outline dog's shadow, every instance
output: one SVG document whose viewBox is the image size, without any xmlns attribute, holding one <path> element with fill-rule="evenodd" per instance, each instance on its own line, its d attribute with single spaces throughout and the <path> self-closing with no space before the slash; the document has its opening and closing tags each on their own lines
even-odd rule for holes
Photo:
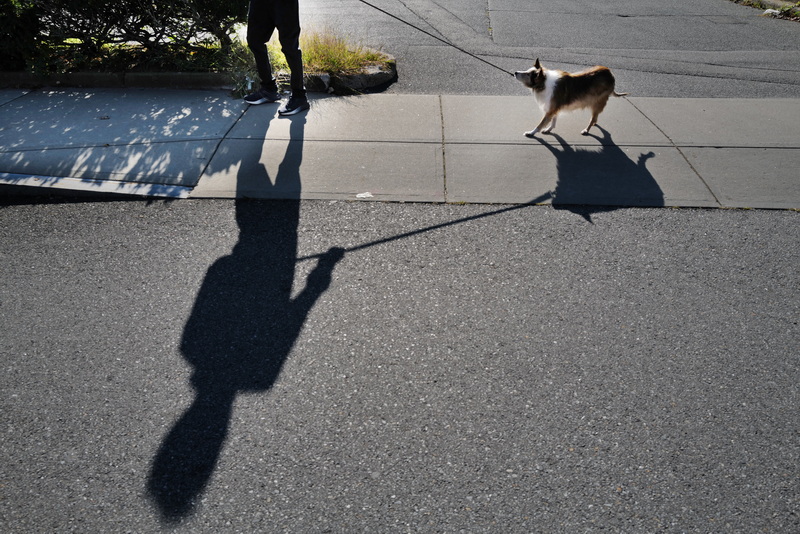
<svg viewBox="0 0 800 534">
<path fill-rule="evenodd" d="M 558 141 L 560 148 L 548 142 L 546 138 L 539 137 L 535 138 L 557 158 L 558 181 L 553 196 L 552 205 L 557 209 L 564 209 L 580 215 L 590 222 L 592 214 L 611 211 L 624 207 L 655 207 L 664 205 L 664 194 L 646 166 L 647 160 L 656 156 L 653 152 L 640 153 L 635 161 L 621 148 L 615 144 L 609 132 L 598 126 L 594 126 L 602 132 L 602 137 L 590 133 L 588 136 L 600 141 L 600 147 L 573 147 L 557 134 L 547 135 Z"/>
</svg>

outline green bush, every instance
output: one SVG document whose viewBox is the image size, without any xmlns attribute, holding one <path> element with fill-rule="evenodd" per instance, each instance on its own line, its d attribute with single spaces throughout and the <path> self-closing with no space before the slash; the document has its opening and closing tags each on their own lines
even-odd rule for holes
<svg viewBox="0 0 800 534">
<path fill-rule="evenodd" d="M 0 26 L 3 30 L 0 35 L 0 71 L 17 71 L 24 70 L 27 63 L 33 59 L 37 52 L 37 39 L 39 32 L 39 17 L 33 0 L 0 0 Z"/>
<path fill-rule="evenodd" d="M 234 25 L 246 21 L 246 2 L 226 0 L 173 0 L 169 2 L 149 0 L 1 0 L 3 6 L 0 18 L 12 17 L 12 33 L 3 47 L 11 51 L 8 60 L 1 65 L 4 70 L 25 69 L 43 72 L 60 72 L 74 70 L 126 70 L 133 65 L 150 69 L 208 70 L 208 62 L 216 61 L 210 48 L 226 53 L 231 50 Z M 14 37 L 13 28 L 28 35 Z M 204 64 L 193 69 L 192 64 Z"/>
<path fill-rule="evenodd" d="M 251 52 L 236 34 L 246 20 L 247 1 L 243 0 L 173 0 L 169 2 L 154 0 L 0 0 L 0 25 L 9 32 L 1 34 L 0 70 L 22 70 L 42 74 L 82 71 L 121 72 L 139 71 L 226 72 L 239 91 L 246 92 L 257 77 Z M 386 63 L 386 57 L 363 47 L 351 44 L 329 32 L 304 31 L 301 38 L 306 71 L 316 73 L 352 73 L 365 65 Z M 271 57 L 276 70 L 289 70 L 274 38 L 269 47 Z"/>
</svg>

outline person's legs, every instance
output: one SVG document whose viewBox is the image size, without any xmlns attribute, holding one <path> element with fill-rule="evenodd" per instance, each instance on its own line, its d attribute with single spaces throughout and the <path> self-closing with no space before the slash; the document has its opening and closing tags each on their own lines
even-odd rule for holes
<svg viewBox="0 0 800 534">
<path fill-rule="evenodd" d="M 275 21 L 278 32 L 282 50 L 290 70 L 290 83 L 293 97 L 306 98 L 306 92 L 303 81 L 303 63 L 299 40 L 301 31 L 299 17 L 298 0 L 286 0 L 275 4 Z"/>
<path fill-rule="evenodd" d="M 292 96 L 299 97 L 306 97 L 306 91 L 303 78 L 303 66 L 302 53 L 299 44 L 299 38 L 300 30 L 298 26 L 296 32 L 288 33 L 285 29 L 284 31 L 278 30 L 283 54 L 286 58 L 290 71 L 290 84 L 292 92 Z"/>
<path fill-rule="evenodd" d="M 278 112 L 282 116 L 294 115 L 310 108 L 307 98 L 304 83 L 302 54 L 299 41 L 300 33 L 299 13 L 297 0 L 285 0 L 277 5 L 275 11 L 275 20 L 283 53 L 290 69 L 290 84 L 292 93 L 291 98 L 280 107 Z"/>
<path fill-rule="evenodd" d="M 266 44 L 270 39 L 276 27 L 271 0 L 250 0 L 247 29 L 247 43 L 254 57 L 262 88 L 272 92 L 277 92 L 278 88 L 273 75 Z"/>
</svg>

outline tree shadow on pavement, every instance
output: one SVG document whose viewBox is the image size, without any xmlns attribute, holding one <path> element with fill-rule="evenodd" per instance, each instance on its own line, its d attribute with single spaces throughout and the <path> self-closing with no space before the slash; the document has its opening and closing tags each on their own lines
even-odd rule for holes
<svg viewBox="0 0 800 534">
<path fill-rule="evenodd" d="M 611 211 L 624 207 L 638 206 L 645 207 L 659 207 L 664 205 L 664 196 L 660 187 L 646 166 L 647 160 L 656 156 L 653 152 L 639 154 L 638 158 L 635 162 L 614 142 L 609 132 L 598 126 L 604 136 L 588 135 L 600 141 L 599 149 L 578 148 L 571 146 L 561 137 L 555 134 L 551 134 L 559 143 L 560 149 L 541 138 L 537 138 L 543 146 L 547 147 L 557 160 L 558 181 L 553 196 L 552 204 L 555 209 L 565 209 L 581 216 L 590 223 L 592 214 Z"/>
<path fill-rule="evenodd" d="M 297 252 L 302 157 L 305 116 L 296 116 L 291 119 L 291 138 L 273 184 L 261 159 L 261 150 L 255 150 L 242 159 L 237 184 L 262 180 L 280 190 L 297 192 L 296 198 L 280 202 L 236 200 L 235 207 L 239 238 L 230 255 L 218 259 L 207 271 L 183 333 L 180 350 L 193 369 L 191 382 L 196 394 L 191 404 L 164 438 L 152 463 L 147 486 L 148 493 L 165 523 L 176 523 L 193 513 L 213 474 L 228 435 L 234 401 L 238 394 L 246 392 L 266 392 L 273 386 L 303 327 L 309 312 L 329 286 L 335 265 L 343 256 L 342 249 L 332 249 L 319 257 L 302 290 L 292 298 Z M 263 134 L 265 139 L 269 121 L 265 121 Z M 255 168 L 260 176 L 253 176 Z"/>
<path fill-rule="evenodd" d="M 44 88 L 30 91 L 2 105 L 0 124 L 0 172 L 4 173 L 3 184 L 9 186 L 47 188 L 63 186 L 71 191 L 80 183 L 79 193 L 93 192 L 164 197 L 178 197 L 197 182 L 219 137 L 230 128 L 242 105 L 216 91 L 165 91 L 157 89 L 72 89 Z"/>
</svg>

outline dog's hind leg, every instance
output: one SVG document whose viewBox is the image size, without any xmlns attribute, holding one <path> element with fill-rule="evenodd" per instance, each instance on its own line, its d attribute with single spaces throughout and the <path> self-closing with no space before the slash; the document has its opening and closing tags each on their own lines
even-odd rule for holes
<svg viewBox="0 0 800 534">
<path fill-rule="evenodd" d="M 547 112 L 543 118 L 535 129 L 524 134 L 527 137 L 532 138 L 547 125 L 552 122 L 554 127 L 555 121 L 556 112 Z M 549 132 L 552 128 L 552 127 L 546 131 Z"/>
<path fill-rule="evenodd" d="M 599 114 L 593 112 L 592 117 L 589 124 L 586 128 L 581 131 L 581 135 L 588 135 L 591 128 L 597 124 L 597 119 Z"/>
<path fill-rule="evenodd" d="M 599 115 L 604 109 L 607 103 L 608 95 L 604 99 L 597 101 L 592 107 L 592 116 L 588 126 L 583 130 L 581 132 L 582 135 L 588 135 L 589 131 L 593 126 L 597 125 Z"/>
</svg>

